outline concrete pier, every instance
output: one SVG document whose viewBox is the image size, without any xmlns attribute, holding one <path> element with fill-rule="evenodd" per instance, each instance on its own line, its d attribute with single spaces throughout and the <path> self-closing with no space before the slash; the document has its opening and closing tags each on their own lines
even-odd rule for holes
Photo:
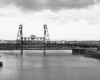
<svg viewBox="0 0 100 80">
<path fill-rule="evenodd" d="M 98 59 L 100 59 L 100 51 L 96 50 L 98 49 L 93 49 L 91 50 L 86 50 L 86 57 L 90 57 Z"/>
<path fill-rule="evenodd" d="M 0 60 L 0 68 L 1 66 L 2 68 L 3 64 Z"/>
<path fill-rule="evenodd" d="M 91 49 L 72 49 L 72 54 L 75 55 L 84 55 L 85 57 L 89 57 L 93 58 L 100 59 L 100 51 L 99 51 L 95 48 Z"/>
<path fill-rule="evenodd" d="M 87 49 L 72 49 L 72 54 L 76 54 L 85 55 L 86 53 L 85 54 L 86 50 Z"/>
</svg>

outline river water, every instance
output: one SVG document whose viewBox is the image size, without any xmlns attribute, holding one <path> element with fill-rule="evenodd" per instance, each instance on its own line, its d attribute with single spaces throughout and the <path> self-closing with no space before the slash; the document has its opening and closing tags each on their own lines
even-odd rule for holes
<svg viewBox="0 0 100 80">
<path fill-rule="evenodd" d="M 46 51 L 46 55 L 44 57 L 43 52 L 44 51 L 24 51 L 23 56 L 20 56 L 20 52 L 18 51 L 2 51 L 0 54 L 1 55 L 0 59 L 3 63 L 3 67 L 0 68 L 0 80 L 100 80 L 100 60 L 95 59 L 91 58 L 87 58 L 82 56 L 78 56 L 72 55 L 71 51 Z"/>
</svg>

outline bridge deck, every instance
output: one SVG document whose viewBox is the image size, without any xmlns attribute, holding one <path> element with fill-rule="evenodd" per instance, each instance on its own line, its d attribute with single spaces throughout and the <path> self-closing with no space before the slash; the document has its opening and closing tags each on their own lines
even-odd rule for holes
<svg viewBox="0 0 100 80">
<path fill-rule="evenodd" d="M 69 44 L 67 42 L 66 44 L 62 43 L 44 43 L 46 44 L 42 43 L 34 43 L 30 42 L 30 43 L 27 42 L 23 42 L 22 46 L 21 43 L 0 43 L 0 50 L 21 50 L 21 46 L 23 49 L 24 50 L 44 50 L 45 47 L 45 50 L 66 50 L 79 49 L 84 49 L 91 48 L 89 49 L 93 48 L 97 48 L 97 46 L 85 45 Z"/>
</svg>

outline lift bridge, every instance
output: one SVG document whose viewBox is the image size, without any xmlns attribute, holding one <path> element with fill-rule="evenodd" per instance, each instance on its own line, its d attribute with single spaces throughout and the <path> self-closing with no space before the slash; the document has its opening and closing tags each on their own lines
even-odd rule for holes
<svg viewBox="0 0 100 80">
<path fill-rule="evenodd" d="M 21 50 L 21 54 L 23 54 L 23 50 L 44 50 L 44 54 L 45 54 L 45 50 L 73 50 L 74 53 L 76 50 L 80 50 L 83 51 L 87 49 L 98 48 L 98 46 L 96 45 L 90 45 L 84 44 L 86 45 L 82 44 L 74 44 L 66 42 L 51 41 L 50 40 L 48 31 L 47 26 L 48 25 L 44 25 L 44 36 L 42 37 L 37 37 L 34 35 L 33 35 L 30 37 L 23 37 L 23 25 L 19 25 L 18 33 L 17 36 L 17 40 L 12 41 L 10 42 L 11 41 L 1 42 L 0 45 L 0 50 Z"/>
</svg>

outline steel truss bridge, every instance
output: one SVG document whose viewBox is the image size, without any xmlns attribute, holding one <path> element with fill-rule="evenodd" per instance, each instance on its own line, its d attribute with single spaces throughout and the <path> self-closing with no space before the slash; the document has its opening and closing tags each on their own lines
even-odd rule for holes
<svg viewBox="0 0 100 80">
<path fill-rule="evenodd" d="M 72 50 L 77 49 L 81 50 L 82 48 L 82 50 L 87 49 L 97 48 L 98 50 L 99 46 L 100 45 L 93 44 L 89 45 L 91 44 L 77 44 L 67 43 L 65 42 L 63 43 L 55 41 L 51 42 L 53 41 L 50 41 L 49 35 L 47 27 L 47 25 L 44 25 L 44 37 L 37 37 L 34 35 L 33 35 L 30 37 L 23 37 L 23 26 L 21 25 L 19 25 L 18 34 L 17 36 L 17 40 L 10 42 L 9 41 L 3 42 L 0 43 L 0 50 L 21 50 L 21 54 L 23 54 L 23 50 L 44 50 L 44 54 L 45 54 L 45 50 Z"/>
</svg>

